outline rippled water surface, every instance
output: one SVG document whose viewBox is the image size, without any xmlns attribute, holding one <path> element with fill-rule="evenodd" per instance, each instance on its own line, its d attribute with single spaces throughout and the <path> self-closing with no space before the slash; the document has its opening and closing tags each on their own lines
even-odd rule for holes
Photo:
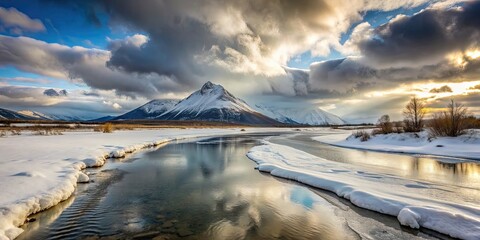
<svg viewBox="0 0 480 240">
<path fill-rule="evenodd" d="M 385 239 L 445 238 L 437 234 L 402 228 L 395 218 L 360 209 L 329 193 L 310 189 L 302 185 L 271 177 L 254 170 L 255 164 L 245 156 L 249 149 L 266 136 L 252 135 L 248 136 L 226 137 L 199 140 L 195 142 L 172 143 L 155 150 L 145 151 L 121 160 L 111 161 L 103 168 L 86 170 L 92 173 L 93 183 L 80 185 L 75 195 L 52 209 L 33 216 L 38 221 L 24 225 L 25 232 L 18 239 L 97 239 L 105 236 L 111 239 L 302 239 L 358 239 L 362 238 Z M 288 138 L 277 137 L 278 141 Z"/>
</svg>

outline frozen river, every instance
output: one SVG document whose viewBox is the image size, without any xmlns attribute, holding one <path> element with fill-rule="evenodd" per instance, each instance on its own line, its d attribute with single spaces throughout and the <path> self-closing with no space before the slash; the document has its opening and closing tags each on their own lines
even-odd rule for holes
<svg viewBox="0 0 480 240">
<path fill-rule="evenodd" d="M 276 178 L 254 170 L 256 164 L 246 157 L 246 153 L 267 135 L 245 135 L 240 136 L 212 138 L 188 142 L 172 143 L 158 149 L 138 153 L 121 160 L 113 160 L 100 169 L 89 169 L 95 182 L 79 186 L 74 196 L 51 209 L 33 216 L 37 221 L 24 225 L 25 232 L 17 239 L 76 239 L 108 237 L 112 239 L 215 239 L 359 239 L 363 238 L 384 239 L 449 239 L 445 236 L 428 230 L 417 230 L 401 227 L 396 218 L 359 208 L 331 193 L 310 188 L 301 184 Z M 378 153 L 333 147 L 310 140 L 310 134 L 272 136 L 271 142 L 290 146 L 329 160 L 344 162 L 357 167 L 408 178 L 457 186 L 459 194 L 468 195 L 471 201 L 479 201 L 480 164 L 472 162 L 452 163 L 453 159 L 439 159 L 422 156 Z"/>
</svg>

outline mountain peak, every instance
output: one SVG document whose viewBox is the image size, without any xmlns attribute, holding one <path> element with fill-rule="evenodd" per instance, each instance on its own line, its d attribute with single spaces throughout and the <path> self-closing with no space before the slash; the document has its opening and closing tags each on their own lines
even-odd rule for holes
<svg viewBox="0 0 480 240">
<path fill-rule="evenodd" d="M 217 89 L 222 89 L 224 88 L 220 85 L 214 84 L 212 82 L 208 81 L 202 86 L 202 87 L 200 91 L 202 95 L 208 93 L 212 91 L 210 90 Z"/>
</svg>

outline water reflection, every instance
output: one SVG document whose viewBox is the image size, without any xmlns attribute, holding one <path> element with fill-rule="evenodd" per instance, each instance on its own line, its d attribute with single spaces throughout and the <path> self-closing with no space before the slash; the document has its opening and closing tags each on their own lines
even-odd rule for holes
<svg viewBox="0 0 480 240">
<path fill-rule="evenodd" d="M 25 228 L 29 227 L 28 228 L 29 231 L 34 232 L 40 229 L 42 226 L 49 225 L 59 218 L 62 213 L 66 208 L 70 207 L 75 199 L 75 195 L 66 200 L 61 202 L 55 206 L 50 209 L 49 210 L 49 211 L 44 214 L 36 214 L 29 217 L 35 219 L 35 221 L 29 223 L 23 226 Z M 22 235 L 23 239 L 33 239 L 28 234 L 24 234 Z"/>
<path fill-rule="evenodd" d="M 480 162 L 453 159 L 442 157 L 419 156 L 404 154 L 395 154 L 334 147 L 311 140 L 312 135 L 296 135 L 298 136 L 281 137 L 271 138 L 272 142 L 290 146 L 332 161 L 342 162 L 365 167 L 373 171 L 409 178 L 437 183 L 466 187 L 480 190 Z"/>
</svg>

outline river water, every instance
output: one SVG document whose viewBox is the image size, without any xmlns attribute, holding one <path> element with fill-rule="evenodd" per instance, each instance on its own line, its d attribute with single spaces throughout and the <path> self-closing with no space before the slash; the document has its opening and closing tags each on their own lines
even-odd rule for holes
<svg viewBox="0 0 480 240">
<path fill-rule="evenodd" d="M 172 143 L 157 149 L 144 151 L 120 160 L 112 160 L 101 168 L 88 170 L 94 182 L 79 186 L 74 196 L 51 209 L 32 216 L 36 221 L 23 226 L 25 232 L 17 239 L 255 239 L 359 239 L 363 238 L 380 239 L 449 239 L 443 235 L 424 230 L 414 230 L 400 226 L 396 218 L 357 208 L 344 199 L 340 199 L 333 194 L 262 174 L 254 169 L 255 164 L 245 156 L 249 149 L 258 144 L 266 135 L 258 134 L 202 139 L 191 142 Z M 271 138 L 272 142 L 288 145 L 331 160 L 344 162 L 407 177 L 455 184 L 462 188 L 468 188 L 477 193 L 480 168 L 477 163 L 445 163 L 453 160 L 395 154 L 374 153 L 350 149 L 342 149 L 310 141 L 310 135 L 296 135 L 286 134 Z"/>
</svg>

